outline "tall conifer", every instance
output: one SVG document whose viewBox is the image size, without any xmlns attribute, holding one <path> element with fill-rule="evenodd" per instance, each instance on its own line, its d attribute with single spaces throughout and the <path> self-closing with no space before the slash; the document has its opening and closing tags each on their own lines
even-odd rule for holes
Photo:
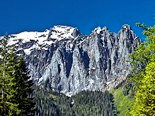
<svg viewBox="0 0 155 116">
<path fill-rule="evenodd" d="M 33 82 L 30 78 L 28 70 L 26 67 L 25 63 L 23 59 L 24 58 L 20 58 L 18 67 L 16 69 L 15 75 L 16 79 L 16 83 L 17 93 L 15 97 L 18 104 L 19 104 L 18 107 L 21 111 L 20 114 L 23 116 L 23 115 L 26 116 L 32 115 L 33 116 L 34 114 L 34 105 L 35 105 L 33 101 Z"/>
<path fill-rule="evenodd" d="M 18 103 L 15 103 L 14 96 L 17 92 L 15 88 L 15 84 L 16 85 L 14 73 L 15 73 L 15 66 L 16 56 L 12 49 L 7 45 L 7 36 L 5 37 L 0 42 L 0 114 L 3 116 L 11 115 L 16 114 L 18 114 L 20 110 L 18 108 Z"/>
<path fill-rule="evenodd" d="M 16 55 L 16 52 L 14 47 L 12 46 L 8 46 L 8 42 L 7 38 L 9 38 L 7 36 L 0 40 L 0 115 L 5 116 L 14 116 L 18 115 L 25 116 L 34 115 L 34 106 L 32 94 L 33 94 L 33 84 L 32 80 L 31 80 L 27 69 L 24 61 L 21 57 Z"/>
</svg>

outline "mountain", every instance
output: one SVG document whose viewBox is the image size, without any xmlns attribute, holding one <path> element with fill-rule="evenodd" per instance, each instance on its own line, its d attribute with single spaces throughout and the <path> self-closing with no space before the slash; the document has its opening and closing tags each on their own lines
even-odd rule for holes
<svg viewBox="0 0 155 116">
<path fill-rule="evenodd" d="M 23 55 L 31 75 L 37 85 L 49 88 L 65 94 L 69 96 L 73 95 L 81 91 L 86 90 L 94 91 L 96 90 L 103 91 L 108 90 L 116 86 L 126 78 L 128 74 L 130 74 L 131 67 L 129 62 L 126 62 L 129 60 L 129 56 L 139 44 L 140 40 L 134 33 L 129 25 L 124 24 L 118 34 L 110 32 L 107 27 L 98 27 L 92 31 L 91 35 L 84 35 L 76 28 L 68 26 L 64 26 L 60 25 L 55 26 L 49 30 L 45 30 L 44 32 L 24 32 L 17 34 L 13 34 L 9 35 L 9 45 L 15 45 L 18 54 Z"/>
</svg>

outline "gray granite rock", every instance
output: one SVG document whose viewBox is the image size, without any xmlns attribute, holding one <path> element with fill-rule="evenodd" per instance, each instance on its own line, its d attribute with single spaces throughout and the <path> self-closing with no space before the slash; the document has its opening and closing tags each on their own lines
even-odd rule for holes
<svg viewBox="0 0 155 116">
<path fill-rule="evenodd" d="M 30 74 L 35 81 L 36 85 L 45 86 L 58 91 L 64 93 L 69 96 L 75 94 L 80 91 L 85 90 L 99 90 L 104 91 L 108 89 L 112 88 L 118 85 L 121 81 L 125 79 L 130 72 L 131 68 L 129 63 L 127 61 L 129 60 L 129 56 L 139 44 L 140 42 L 139 38 L 136 36 L 129 25 L 123 25 L 121 30 L 118 33 L 118 34 L 110 32 L 107 27 L 102 28 L 100 27 L 96 28 L 90 35 L 86 36 L 81 34 L 78 29 L 72 27 L 62 26 L 55 26 L 51 29 L 44 32 L 36 32 L 36 34 L 32 34 L 30 32 L 27 32 L 27 35 L 31 34 L 34 36 L 19 36 L 21 34 L 15 34 L 10 37 L 10 44 L 14 39 L 18 40 L 12 44 L 16 44 L 17 50 L 19 54 L 23 54 L 25 56 L 25 60 L 30 71 Z M 28 37 L 27 41 L 24 40 Z"/>
</svg>

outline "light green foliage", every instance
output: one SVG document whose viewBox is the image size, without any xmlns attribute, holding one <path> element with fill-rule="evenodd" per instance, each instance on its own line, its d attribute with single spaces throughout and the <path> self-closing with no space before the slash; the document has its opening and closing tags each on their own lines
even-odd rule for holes
<svg viewBox="0 0 155 116">
<path fill-rule="evenodd" d="M 141 84 L 141 79 L 143 78 L 145 70 L 145 67 L 151 62 L 155 62 L 155 26 L 151 27 L 147 27 L 146 25 L 142 24 L 143 25 L 139 24 L 137 25 L 141 27 L 144 29 L 144 32 L 143 32 L 146 37 L 146 41 L 140 44 L 140 45 L 130 57 L 131 59 L 131 64 L 133 68 L 133 78 L 131 78 L 134 83 L 136 88 L 138 88 L 139 84 Z"/>
<path fill-rule="evenodd" d="M 139 88 L 136 93 L 134 106 L 133 108 L 132 115 L 135 116 L 141 116 L 139 115 L 146 116 L 154 116 L 155 114 L 155 62 L 153 62 L 147 65 L 145 73 L 146 73 Z"/>
<path fill-rule="evenodd" d="M 133 67 L 133 77 L 130 79 L 133 80 L 133 81 L 135 89 L 135 99 L 134 106 L 132 112 L 131 112 L 133 116 L 154 116 L 155 114 L 155 26 L 151 27 L 147 27 L 146 25 L 137 24 L 144 29 L 144 35 L 146 35 L 146 42 L 142 43 L 137 49 L 131 56 L 131 63 Z"/>
<path fill-rule="evenodd" d="M 119 87 L 121 88 L 115 88 L 111 90 L 110 89 L 110 93 L 112 93 L 114 97 L 114 102 L 117 109 L 117 112 L 118 116 L 131 116 L 130 112 L 133 104 L 133 98 L 129 96 L 131 95 L 125 95 L 123 92 L 123 88 Z"/>
</svg>

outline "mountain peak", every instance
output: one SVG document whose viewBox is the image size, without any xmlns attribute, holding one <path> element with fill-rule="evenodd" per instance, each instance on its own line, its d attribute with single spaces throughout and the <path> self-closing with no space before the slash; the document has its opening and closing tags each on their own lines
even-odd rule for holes
<svg viewBox="0 0 155 116">
<path fill-rule="evenodd" d="M 132 30 L 130 25 L 126 24 L 125 23 L 122 27 L 122 30 Z"/>
<path fill-rule="evenodd" d="M 51 28 L 49 36 L 49 38 L 57 39 L 58 40 L 65 39 L 69 39 L 74 38 L 80 34 L 79 30 L 76 28 L 70 26 L 56 25 L 58 26 L 53 26 L 55 27 Z"/>
<path fill-rule="evenodd" d="M 67 31 L 77 29 L 75 27 L 69 26 L 59 25 L 55 25 L 55 27 L 54 25 L 52 29 L 59 31 L 62 31 L 63 32 L 67 30 Z"/>
<path fill-rule="evenodd" d="M 99 27 L 95 28 L 92 32 L 92 33 L 101 34 L 104 32 L 108 32 L 107 31 L 109 32 L 108 28 L 105 26 L 103 28 Z"/>
</svg>

